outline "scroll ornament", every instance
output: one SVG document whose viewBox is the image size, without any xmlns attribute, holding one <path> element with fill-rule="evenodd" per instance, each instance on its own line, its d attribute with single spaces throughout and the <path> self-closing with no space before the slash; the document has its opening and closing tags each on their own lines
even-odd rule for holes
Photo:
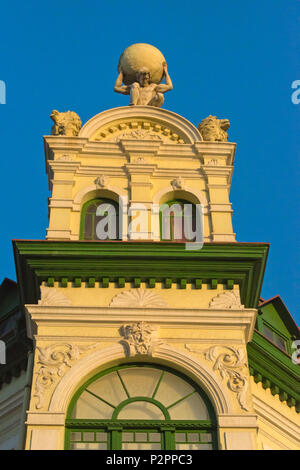
<svg viewBox="0 0 300 470">
<path fill-rule="evenodd" d="M 70 368 L 80 357 L 80 355 L 89 350 L 95 348 L 97 344 L 86 346 L 81 346 L 69 344 L 65 344 L 57 343 L 43 348 L 37 347 L 39 354 L 37 363 L 42 365 L 38 371 L 35 383 L 35 391 L 34 396 L 38 398 L 35 408 L 39 409 L 44 406 L 45 396 L 46 391 L 48 390 L 63 377 L 69 367 Z"/>
<path fill-rule="evenodd" d="M 248 386 L 247 376 L 243 374 L 243 368 L 248 366 L 244 359 L 244 348 L 236 348 L 225 346 L 220 347 L 215 345 L 204 352 L 205 358 L 210 361 L 214 361 L 213 371 L 218 371 L 223 379 L 227 379 L 227 387 L 233 392 L 237 394 L 237 398 L 242 410 L 249 411 L 249 409 L 246 403 L 246 393 Z"/>
</svg>

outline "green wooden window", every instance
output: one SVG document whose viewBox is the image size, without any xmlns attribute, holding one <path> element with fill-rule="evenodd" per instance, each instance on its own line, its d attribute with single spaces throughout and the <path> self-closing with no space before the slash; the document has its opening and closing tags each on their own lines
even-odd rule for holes
<svg viewBox="0 0 300 470">
<path fill-rule="evenodd" d="M 168 240 L 186 242 L 195 240 L 194 234 L 196 230 L 196 206 L 188 201 L 178 199 L 178 200 L 169 201 L 160 207 L 160 234 L 161 240 L 166 241 Z M 191 209 L 186 209 L 188 204 Z M 174 210 L 169 209 L 172 205 Z"/>
<path fill-rule="evenodd" d="M 137 449 L 150 450 L 207 450 L 216 448 L 215 419 L 211 405 L 206 396 L 192 381 L 169 369 L 147 364 L 129 364 L 110 369 L 97 375 L 91 379 L 77 391 L 69 407 L 66 423 L 66 448 L 76 450 L 88 449 L 103 450 L 133 450 Z"/>
<path fill-rule="evenodd" d="M 97 240 L 106 239 L 111 240 L 120 239 L 120 230 L 119 226 L 120 222 L 119 217 L 119 206 L 114 200 L 97 198 L 85 203 L 82 209 L 81 216 L 80 239 L 87 240 Z M 98 213 L 101 208 L 101 214 Z M 102 236 L 106 237 L 102 238 Z"/>
<path fill-rule="evenodd" d="M 287 341 L 280 335 L 276 332 L 264 322 L 263 325 L 263 332 L 264 336 L 274 343 L 275 345 L 285 352 L 287 352 Z"/>
</svg>

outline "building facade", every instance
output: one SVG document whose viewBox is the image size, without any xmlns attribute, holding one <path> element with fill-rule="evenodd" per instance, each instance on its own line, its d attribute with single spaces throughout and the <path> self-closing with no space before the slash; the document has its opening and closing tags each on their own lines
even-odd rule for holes
<svg viewBox="0 0 300 470">
<path fill-rule="evenodd" d="M 46 165 L 51 193 L 49 201 L 49 225 L 45 240 L 13 241 L 20 298 L 9 307 L 3 294 L 2 310 L 3 324 L 19 310 L 26 319 L 27 337 L 20 355 L 25 363 L 18 376 L 11 374 L 10 361 L 3 370 L 0 397 L 0 419 L 3 425 L 2 448 L 49 449 L 151 449 L 182 450 L 299 449 L 300 372 L 297 360 L 293 360 L 293 342 L 299 339 L 299 330 L 279 296 L 265 302 L 260 296 L 269 247 L 268 243 L 241 243 L 236 241 L 232 226 L 232 210 L 229 197 L 236 145 L 228 141 L 220 120 L 211 116 L 197 128 L 183 117 L 164 109 L 138 105 L 111 109 L 94 116 L 81 129 L 74 116 L 64 116 L 60 127 L 44 138 Z M 160 207 L 173 204 L 185 211 L 185 204 L 195 208 L 201 207 L 203 235 L 201 249 L 189 245 L 183 230 L 178 238 L 175 233 L 184 226 L 174 211 L 165 219 Z M 106 222 L 107 239 L 101 236 Z"/>
</svg>

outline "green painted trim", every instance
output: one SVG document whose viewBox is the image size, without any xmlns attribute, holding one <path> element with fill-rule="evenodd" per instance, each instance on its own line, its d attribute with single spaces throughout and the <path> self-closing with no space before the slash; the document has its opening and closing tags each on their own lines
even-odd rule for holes
<svg viewBox="0 0 300 470">
<path fill-rule="evenodd" d="M 193 251 L 185 250 L 185 243 L 149 242 L 117 242 L 71 241 L 67 242 L 47 241 L 14 241 L 16 268 L 23 304 L 37 303 L 39 296 L 39 284 L 50 279 L 54 282 L 66 277 L 70 281 L 80 277 L 83 283 L 92 277 L 99 282 L 104 276 L 109 278 L 111 282 L 117 282 L 119 278 L 124 278 L 126 282 L 132 282 L 137 277 L 143 282 L 149 283 L 149 279 L 154 279 L 158 282 L 163 282 L 167 279 L 180 283 L 182 279 L 189 283 L 195 284 L 199 279 L 203 283 L 226 284 L 229 279 L 240 286 L 242 303 L 247 307 L 256 307 L 258 303 L 268 250 L 268 244 L 250 244 L 230 243 L 226 244 L 206 243 L 201 250 Z"/>
<path fill-rule="evenodd" d="M 84 235 L 84 229 L 86 213 L 90 206 L 97 202 L 102 203 L 109 203 L 113 205 L 115 207 L 117 216 L 117 220 L 119 221 L 119 206 L 117 202 L 111 199 L 107 198 L 94 198 L 94 199 L 87 201 L 82 207 L 81 211 L 80 224 L 79 239 L 81 240 L 85 240 Z M 95 227 L 94 228 L 95 221 L 93 218 L 92 225 L 92 233 L 94 233 Z M 120 236 L 119 239 L 121 238 Z"/>
<path fill-rule="evenodd" d="M 293 363 L 291 358 L 286 354 L 270 342 L 257 331 L 255 329 L 253 336 L 252 342 L 248 344 L 247 348 L 250 372 L 254 377 L 256 383 L 262 382 L 262 386 L 271 390 L 272 395 L 278 395 L 282 401 L 290 400 L 289 403 L 293 403 L 291 399 L 295 400 L 295 407 L 300 401 L 299 385 L 300 381 L 300 370 L 299 366 Z"/>
<path fill-rule="evenodd" d="M 129 398 L 118 405 L 112 415 L 112 420 L 116 420 L 117 419 L 119 414 L 122 410 L 125 407 L 129 404 L 135 402 L 139 402 L 139 401 L 152 403 L 152 404 L 156 406 L 161 410 L 164 415 L 165 419 L 170 420 L 170 416 L 166 407 L 165 407 L 158 401 L 154 399 L 149 397 L 145 397 L 141 396 L 142 397 L 135 397 Z"/>
<path fill-rule="evenodd" d="M 192 380 L 171 368 L 158 366 L 157 364 L 145 363 L 131 363 L 117 366 L 101 372 L 91 378 L 79 388 L 73 397 L 67 411 L 67 417 L 65 425 L 65 449 L 69 449 L 71 444 L 70 437 L 72 432 L 90 430 L 109 432 L 107 443 L 109 449 L 117 450 L 122 448 L 122 431 L 128 430 L 133 431 L 137 430 L 149 432 L 150 430 L 161 432 L 161 440 L 162 450 L 176 450 L 175 431 L 180 431 L 185 432 L 190 430 L 210 432 L 212 435 L 212 448 L 217 449 L 216 422 L 214 411 L 211 404 L 206 395 Z M 199 393 L 204 402 L 211 417 L 211 420 L 196 421 L 197 420 L 171 420 L 167 408 L 158 401 L 154 397 L 156 394 L 166 370 L 182 378 L 193 386 L 194 390 L 183 398 L 172 404 L 168 408 L 170 408 L 194 393 Z M 153 367 L 162 371 L 153 393 L 152 397 L 129 397 L 129 393 L 119 371 L 129 367 Z M 77 400 L 85 390 L 114 409 L 111 420 L 104 420 L 72 419 L 71 417 Z M 116 407 L 87 389 L 89 385 L 99 378 L 112 372 L 116 372 L 126 393 L 128 398 L 122 402 Z M 136 401 L 144 401 L 152 403 L 160 409 L 164 415 L 165 420 L 127 420 L 117 419 L 120 412 L 127 405 Z"/>
</svg>

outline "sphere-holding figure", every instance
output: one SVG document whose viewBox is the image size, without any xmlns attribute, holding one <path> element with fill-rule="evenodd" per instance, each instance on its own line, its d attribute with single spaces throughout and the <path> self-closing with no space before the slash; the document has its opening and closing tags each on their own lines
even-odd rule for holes
<svg viewBox="0 0 300 470">
<path fill-rule="evenodd" d="M 163 93 L 173 89 L 172 82 L 168 73 L 166 61 L 158 49 L 148 44 L 134 44 L 126 49 L 120 57 L 118 69 L 119 74 L 115 84 L 114 91 L 126 95 L 130 95 L 130 105 L 145 105 L 161 107 L 164 101 Z M 160 83 L 165 77 L 165 84 Z"/>
</svg>

